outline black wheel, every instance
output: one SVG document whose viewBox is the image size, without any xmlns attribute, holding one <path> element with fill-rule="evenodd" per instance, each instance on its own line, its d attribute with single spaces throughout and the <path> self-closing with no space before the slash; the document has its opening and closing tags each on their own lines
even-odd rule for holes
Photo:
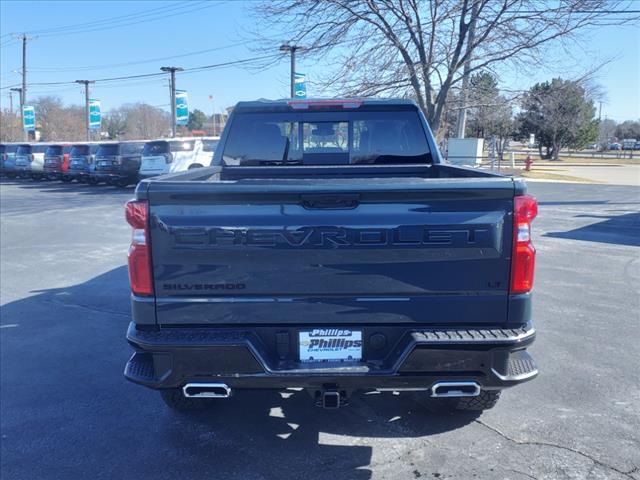
<svg viewBox="0 0 640 480">
<path fill-rule="evenodd" d="M 501 394 L 501 390 L 482 390 L 478 396 L 472 397 L 438 398 L 428 398 L 427 407 L 435 412 L 458 411 L 481 411 L 493 408 L 496 404 Z"/>
<path fill-rule="evenodd" d="M 11 179 L 15 179 L 16 178 L 16 174 L 14 173 L 7 173 L 6 176 Z"/>
<path fill-rule="evenodd" d="M 121 188 L 124 188 L 128 186 L 129 184 L 129 183 L 128 179 L 119 179 L 112 183 Z"/>
<path fill-rule="evenodd" d="M 185 398 L 181 389 L 177 388 L 175 389 L 168 389 L 160 390 L 160 392 L 162 399 L 167 406 L 173 410 L 180 412 L 193 412 L 200 411 L 212 405 L 211 399 L 193 398 Z"/>
<path fill-rule="evenodd" d="M 196 168 L 200 168 L 204 167 L 200 164 L 196 164 L 198 163 L 194 164 L 193 164 L 188 167 L 188 170 L 191 170 Z"/>
<path fill-rule="evenodd" d="M 87 179 L 87 183 L 91 185 L 97 185 L 98 183 L 97 179 L 93 178 L 94 177 L 90 177 Z"/>
<path fill-rule="evenodd" d="M 61 180 L 65 183 L 69 183 L 73 180 L 72 177 L 65 175 L 64 174 L 61 178 Z"/>
<path fill-rule="evenodd" d="M 501 392 L 500 390 L 482 390 L 479 396 L 473 397 L 463 397 L 458 399 L 458 402 L 455 408 L 458 410 L 477 411 L 490 409 L 494 407 L 500 398 Z"/>
</svg>

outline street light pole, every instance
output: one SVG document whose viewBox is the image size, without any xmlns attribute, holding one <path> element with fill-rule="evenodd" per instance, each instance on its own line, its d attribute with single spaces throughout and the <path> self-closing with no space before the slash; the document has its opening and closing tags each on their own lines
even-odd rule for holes
<svg viewBox="0 0 640 480">
<path fill-rule="evenodd" d="M 85 116 L 86 136 L 86 140 L 90 142 L 90 128 L 89 105 L 89 84 L 94 83 L 94 81 L 84 80 L 76 80 L 75 83 L 82 84 L 84 85 L 85 101 Z"/>
<path fill-rule="evenodd" d="M 290 52 L 290 58 L 291 62 L 290 67 L 290 94 L 291 98 L 295 98 L 295 69 L 296 65 L 295 54 L 296 50 L 303 48 L 297 45 L 284 44 L 280 46 L 279 50 L 285 52 Z"/>
<path fill-rule="evenodd" d="M 171 124 L 172 138 L 175 138 L 176 134 L 176 103 L 175 90 L 176 92 L 175 83 L 175 71 L 183 71 L 183 68 L 177 67 L 161 67 L 161 71 L 165 72 L 170 73 L 170 90 L 171 112 Z"/>
<path fill-rule="evenodd" d="M 24 33 L 22 36 L 22 77 L 21 100 L 21 111 L 26 102 L 27 86 L 27 75 L 26 62 L 27 42 L 28 38 Z M 24 129 L 24 140 L 28 141 L 29 137 L 29 133 Z M 21 114 L 24 115 L 24 113 Z M 24 128 L 24 122 L 23 125 Z"/>
</svg>

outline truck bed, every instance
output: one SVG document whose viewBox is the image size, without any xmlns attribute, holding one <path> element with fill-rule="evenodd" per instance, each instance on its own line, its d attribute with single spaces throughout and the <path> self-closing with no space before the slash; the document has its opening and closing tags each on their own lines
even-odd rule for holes
<svg viewBox="0 0 640 480">
<path fill-rule="evenodd" d="M 149 200 L 150 208 L 156 320 L 159 325 L 312 324 L 352 325 L 356 324 L 471 325 L 506 325 L 509 320 L 509 283 L 512 231 L 513 196 L 525 190 L 519 181 L 477 170 L 441 165 L 426 166 L 268 167 L 209 168 L 182 174 L 170 175 L 150 183 L 142 182 L 137 191 L 138 198 Z"/>
</svg>

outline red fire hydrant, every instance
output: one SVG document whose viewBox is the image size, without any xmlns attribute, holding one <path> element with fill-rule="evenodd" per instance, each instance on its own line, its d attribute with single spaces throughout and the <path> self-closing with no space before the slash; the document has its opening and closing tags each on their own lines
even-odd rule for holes
<svg viewBox="0 0 640 480">
<path fill-rule="evenodd" d="M 530 155 L 528 155 L 525 160 L 525 169 L 526 171 L 530 171 L 533 163 L 533 160 Z"/>
</svg>

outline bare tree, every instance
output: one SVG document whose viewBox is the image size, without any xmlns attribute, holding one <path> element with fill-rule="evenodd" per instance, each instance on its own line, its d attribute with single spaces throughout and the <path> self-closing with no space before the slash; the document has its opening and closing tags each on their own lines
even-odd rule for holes
<svg viewBox="0 0 640 480">
<path fill-rule="evenodd" d="M 0 141 L 5 142 L 16 142 L 22 140 L 22 133 L 19 114 L 8 109 L 4 109 L 0 111 Z"/>
<path fill-rule="evenodd" d="M 142 103 L 124 105 L 120 110 L 123 112 L 126 124 L 126 138 L 131 139 L 150 139 L 160 137 L 168 134 L 170 123 L 170 115 L 162 109 Z"/>
<path fill-rule="evenodd" d="M 34 101 L 36 116 L 37 127 L 40 132 L 41 141 L 77 141 L 83 139 L 85 133 L 84 108 L 79 106 L 64 106 L 60 97 L 50 96 L 43 96 Z"/>
<path fill-rule="evenodd" d="M 573 39 L 576 33 L 590 26 L 636 22 L 637 15 L 615 13 L 632 4 L 627 0 L 561 0 L 552 3 L 533 0 L 274 0 L 258 4 L 257 11 L 261 28 L 268 24 L 270 32 L 278 28 L 279 39 L 305 46 L 306 54 L 318 58 L 326 57 L 324 63 L 336 66 L 320 84 L 326 89 L 345 95 L 375 96 L 380 95 L 400 95 L 414 98 L 425 113 L 433 128 L 438 129 L 443 119 L 449 95 L 462 82 L 464 65 L 468 63 L 467 74 L 493 68 L 506 62 L 518 66 L 543 61 L 546 43 L 562 39 Z M 264 39 L 265 47 L 273 52 L 278 43 L 273 33 L 270 39 Z"/>
</svg>

